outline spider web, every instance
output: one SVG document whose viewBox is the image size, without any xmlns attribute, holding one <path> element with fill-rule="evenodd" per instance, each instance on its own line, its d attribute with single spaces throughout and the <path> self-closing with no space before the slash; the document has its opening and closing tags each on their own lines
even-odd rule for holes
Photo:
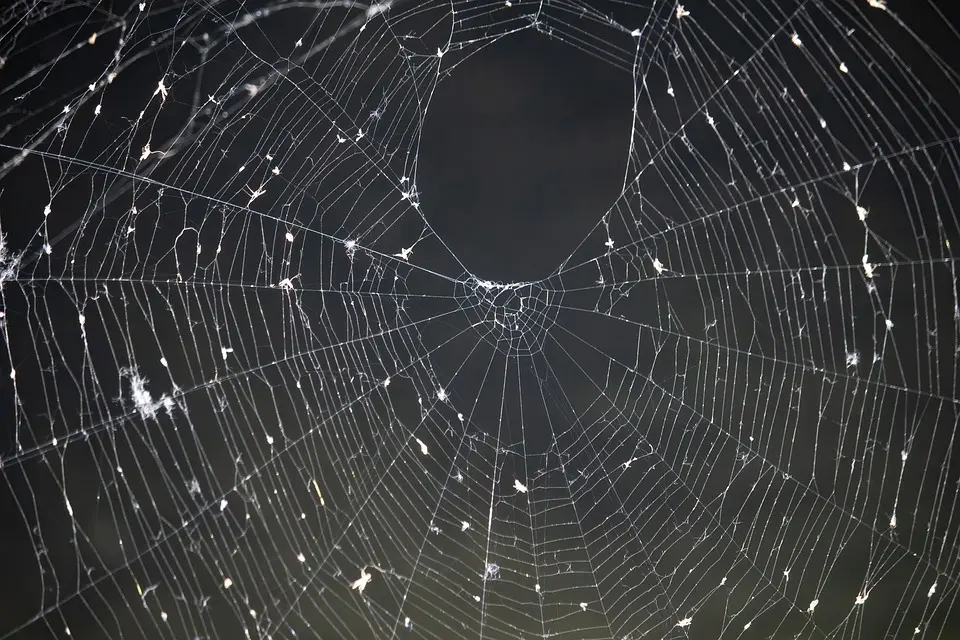
<svg viewBox="0 0 960 640">
<path fill-rule="evenodd" d="M 932 3 L 864 0 L 708 3 L 440 2 L 376 4 L 281 0 L 259 4 L 19 2 L 4 10 L 0 40 L 3 376 L 2 437 L 4 575 L 0 637 L 193 638 L 941 638 L 957 634 L 959 472 L 953 454 L 958 412 L 957 190 L 959 174 L 954 22 Z M 432 207 L 420 150 L 433 99 L 466 66 L 524 34 L 610 66 L 632 97 L 618 189 L 546 277 L 499 279 L 474 268 L 439 226 L 459 223 L 457 208 Z"/>
</svg>

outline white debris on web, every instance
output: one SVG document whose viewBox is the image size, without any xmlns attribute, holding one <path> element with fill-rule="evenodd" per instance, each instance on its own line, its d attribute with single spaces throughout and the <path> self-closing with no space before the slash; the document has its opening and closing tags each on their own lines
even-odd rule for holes
<svg viewBox="0 0 960 640">
<path fill-rule="evenodd" d="M 311 482 L 319 501 L 321 507 L 325 506 L 325 501 L 323 496 L 319 485 L 316 479 L 312 479 Z"/>
<path fill-rule="evenodd" d="M 372 578 L 372 574 L 368 572 L 366 566 L 361 569 L 360 577 L 356 580 L 350 583 L 350 588 L 355 590 L 362 594 L 363 591 Z"/>
<path fill-rule="evenodd" d="M 517 479 L 515 479 L 514 484 L 514 489 L 519 493 L 527 493 L 528 490 L 526 486 Z"/>
<path fill-rule="evenodd" d="M 869 596 L 868 592 L 865 591 L 857 595 L 855 599 L 855 605 L 861 605 L 865 603 Z"/>
<path fill-rule="evenodd" d="M 872 279 L 874 276 L 874 270 L 875 266 L 870 262 L 867 254 L 864 254 L 862 260 L 863 267 L 865 275 L 868 279 Z"/>
<path fill-rule="evenodd" d="M 349 239 L 344 242 L 344 244 L 348 257 L 352 259 L 354 256 L 358 247 L 356 239 Z"/>
<path fill-rule="evenodd" d="M 931 598 L 935 593 L 937 589 L 939 583 L 935 582 L 929 587 L 927 594 L 927 598 Z"/>
<path fill-rule="evenodd" d="M 465 531 L 469 529 L 471 526 L 469 522 L 465 520 L 461 522 L 461 531 Z"/>
<path fill-rule="evenodd" d="M 687 627 L 691 626 L 693 619 L 692 617 L 686 617 L 677 622 L 675 626 L 678 627 Z"/>
<path fill-rule="evenodd" d="M 424 455 L 429 455 L 429 451 L 428 447 L 425 442 L 418 438 L 415 438 L 416 443 L 419 445 L 420 452 Z"/>
<path fill-rule="evenodd" d="M 861 205 L 857 205 L 856 210 L 860 221 L 865 221 L 870 212 L 867 209 Z"/>
<path fill-rule="evenodd" d="M 677 5 L 675 16 L 677 20 L 690 16 L 690 12 L 682 5 Z"/>
<path fill-rule="evenodd" d="M 662 262 L 657 258 L 653 258 L 652 263 L 654 268 L 658 274 L 662 274 L 664 271 L 664 266 Z"/>
<path fill-rule="evenodd" d="M 147 390 L 147 380 L 142 376 L 130 370 L 124 370 L 120 373 L 129 377 L 130 392 L 134 407 L 137 412 L 143 419 L 155 418 L 160 409 L 164 409 L 168 412 L 172 410 L 175 404 L 172 398 L 165 394 L 158 399 L 154 400 L 151 393 Z"/>
<path fill-rule="evenodd" d="M 8 248 L 5 235 L 0 235 L 0 288 L 2 288 L 4 282 L 16 280 L 22 255 L 23 254 L 11 254 Z"/>
<path fill-rule="evenodd" d="M 814 598 L 809 604 L 807 609 L 806 610 L 807 613 L 814 613 L 814 612 L 816 608 L 819 603 L 819 599 Z"/>
<path fill-rule="evenodd" d="M 223 588 L 225 589 L 229 589 L 234 585 L 233 580 L 229 577 L 225 577 L 223 581 Z"/>
<path fill-rule="evenodd" d="M 790 37 L 791 41 L 794 45 L 798 47 L 802 47 L 802 42 L 798 34 L 799 33 L 793 32 Z"/>
<path fill-rule="evenodd" d="M 883 10 L 887 10 L 888 9 L 886 0 L 867 0 L 867 3 L 870 7 Z"/>
<path fill-rule="evenodd" d="M 588 607 L 588 603 L 584 602 L 581 602 L 580 605 L 581 610 L 583 611 L 587 611 Z"/>
</svg>

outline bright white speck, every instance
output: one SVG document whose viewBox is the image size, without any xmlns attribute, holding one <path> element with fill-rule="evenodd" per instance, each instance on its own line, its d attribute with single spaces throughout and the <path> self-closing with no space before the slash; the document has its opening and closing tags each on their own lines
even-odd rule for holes
<svg viewBox="0 0 960 640">
<path fill-rule="evenodd" d="M 220 510 L 221 512 L 225 510 L 226 509 L 228 505 L 228 501 L 226 499 L 222 499 L 219 506 L 220 506 Z"/>
<path fill-rule="evenodd" d="M 865 221 L 866 218 L 870 212 L 864 207 L 859 204 L 856 208 L 858 216 L 861 221 Z"/>
<path fill-rule="evenodd" d="M 860 359 L 859 352 L 854 351 L 846 354 L 846 367 L 851 368 L 858 366 Z"/>
<path fill-rule="evenodd" d="M 221 347 L 221 351 L 222 359 L 226 361 L 228 354 L 233 352 L 233 348 L 229 347 Z"/>
<path fill-rule="evenodd" d="M 613 239 L 608 237 L 608 238 L 604 244 L 608 249 L 612 249 L 614 247 L 614 243 Z"/>
<path fill-rule="evenodd" d="M 383 382 L 383 386 L 385 387 L 389 387 L 391 382 L 391 381 L 390 377 L 387 377 Z"/>
<path fill-rule="evenodd" d="M 893 320 L 887 319 L 885 320 L 885 324 L 888 329 L 892 329 L 894 326 Z"/>
<path fill-rule="evenodd" d="M 233 586 L 233 582 L 231 578 L 227 577 L 226 577 L 223 582 L 223 588 L 228 589 Z"/>
<path fill-rule="evenodd" d="M 908 454 L 906 450 L 902 450 L 901 453 L 901 461 L 904 462 L 907 460 L 908 456 Z"/>
<path fill-rule="evenodd" d="M 857 605 L 861 605 L 865 603 L 867 599 L 869 594 L 865 592 L 860 594 L 855 598 L 855 604 Z"/>
<path fill-rule="evenodd" d="M 266 438 L 267 443 L 270 445 L 271 445 L 274 443 L 274 439 L 271 435 L 267 435 Z"/>
<path fill-rule="evenodd" d="M 481 601 L 481 597 L 479 595 L 475 595 L 474 598 L 474 599 L 476 602 L 480 602 Z"/>
<path fill-rule="evenodd" d="M 446 391 L 442 388 L 439 388 L 437 394 L 437 398 L 442 402 L 447 400 L 447 395 Z"/>
<path fill-rule="evenodd" d="M 869 262 L 868 255 L 864 254 L 862 261 L 863 266 L 865 274 L 868 279 L 872 279 L 874 275 L 874 265 Z"/>
<path fill-rule="evenodd" d="M 468 521 L 462 521 L 461 526 L 461 531 L 465 531 L 469 529 L 471 525 Z"/>
<path fill-rule="evenodd" d="M 691 617 L 686 617 L 678 622 L 675 626 L 680 627 L 689 627 L 692 623 L 693 618 Z"/>
<path fill-rule="evenodd" d="M 791 41 L 794 45 L 798 47 L 802 47 L 802 42 L 799 36 L 795 31 L 791 36 Z"/>
<path fill-rule="evenodd" d="M 304 563 L 306 559 L 305 555 L 303 553 L 299 553 L 297 556 L 297 560 L 301 563 Z"/>
<path fill-rule="evenodd" d="M 588 607 L 588 603 L 584 602 L 581 602 L 580 604 L 580 608 L 584 611 L 586 611 Z"/>
<path fill-rule="evenodd" d="M 540 594 L 541 588 L 538 582 L 536 585 L 535 583 L 535 591 Z"/>
<path fill-rule="evenodd" d="M 163 367 L 168 367 L 168 362 L 166 358 L 165 357 L 161 357 L 160 362 Z"/>
<path fill-rule="evenodd" d="M 689 11 L 685 9 L 683 5 L 678 5 L 676 9 L 676 17 L 678 20 L 690 15 Z"/>
<path fill-rule="evenodd" d="M 44 207 L 43 214 L 44 216 L 48 216 L 51 214 L 52 210 L 51 206 L 52 205 L 48 204 Z"/>
<path fill-rule="evenodd" d="M 365 567 L 361 569 L 361 573 L 360 578 L 354 581 L 350 584 L 350 588 L 358 591 L 358 593 L 362 593 L 364 589 L 372 578 L 372 574 L 368 573 Z"/>
<path fill-rule="evenodd" d="M 166 622 L 168 619 L 168 614 L 165 612 L 161 612 L 161 617 L 162 621 Z"/>
<path fill-rule="evenodd" d="M 753 621 L 745 623 L 745 624 L 743 628 L 745 630 L 749 629 L 751 627 L 752 623 L 752 622 Z"/>
<path fill-rule="evenodd" d="M 819 603 L 819 599 L 813 599 L 808 606 L 807 612 L 812 614 Z"/>
<path fill-rule="evenodd" d="M 517 479 L 515 479 L 514 486 L 515 490 L 520 493 L 526 493 L 528 490 L 526 486 Z"/>
<path fill-rule="evenodd" d="M 429 454 L 429 450 L 427 446 L 423 441 L 416 437 L 416 441 L 420 448 L 420 450 L 423 455 L 427 455 Z"/>
<path fill-rule="evenodd" d="M 655 270 L 656 270 L 658 274 L 662 274 L 664 270 L 664 265 L 659 259 L 655 258 L 653 260 L 653 266 Z"/>
<path fill-rule="evenodd" d="M 844 73 L 848 73 L 849 72 L 849 68 L 847 66 L 844 62 L 841 62 L 839 66 L 839 70 Z"/>
<path fill-rule="evenodd" d="M 639 28 L 635 28 L 631 33 L 632 38 L 633 37 L 638 37 L 641 35 L 641 31 Z"/>
<path fill-rule="evenodd" d="M 288 242 L 292 242 L 294 241 L 294 237 L 292 233 L 287 231 L 285 237 Z"/>
<path fill-rule="evenodd" d="M 842 166 L 844 171 L 849 171 L 853 168 L 852 167 L 848 162 L 844 162 Z"/>
</svg>

